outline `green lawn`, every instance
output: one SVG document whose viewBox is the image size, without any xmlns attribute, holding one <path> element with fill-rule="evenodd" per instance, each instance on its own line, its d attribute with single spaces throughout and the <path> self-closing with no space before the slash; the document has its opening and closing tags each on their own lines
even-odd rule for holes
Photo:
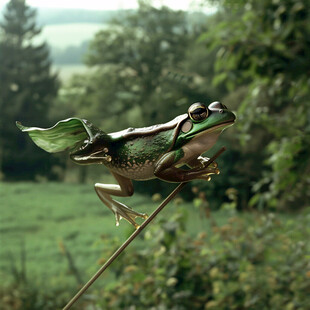
<svg viewBox="0 0 310 310">
<path fill-rule="evenodd" d="M 0 183 L 0 208 L 1 214 L 0 223 L 1 243 L 0 276 L 3 283 L 8 283 L 13 280 L 14 269 L 21 270 L 22 245 L 24 244 L 26 256 L 26 267 L 27 277 L 39 282 L 43 281 L 52 282 L 65 275 L 69 285 L 74 283 L 75 279 L 68 271 L 68 263 L 67 259 L 61 250 L 62 243 L 73 257 L 75 265 L 80 272 L 84 281 L 99 268 L 98 261 L 106 256 L 112 246 L 116 247 L 126 240 L 133 229 L 126 221 L 122 221 L 119 227 L 115 226 L 114 216 L 108 208 L 100 202 L 91 185 L 64 184 L 58 183 Z M 119 199 L 138 211 L 150 214 L 155 208 L 158 203 L 153 203 L 149 197 L 136 194 L 132 197 Z M 187 204 L 186 208 L 189 213 L 189 230 L 193 233 L 198 232 L 203 228 L 208 229 L 208 220 L 201 220 L 199 214 L 192 204 Z M 181 207 L 172 203 L 157 217 L 168 216 Z M 141 242 L 138 238 L 130 247 L 136 246 Z M 226 221 L 223 216 L 221 221 Z"/>
</svg>

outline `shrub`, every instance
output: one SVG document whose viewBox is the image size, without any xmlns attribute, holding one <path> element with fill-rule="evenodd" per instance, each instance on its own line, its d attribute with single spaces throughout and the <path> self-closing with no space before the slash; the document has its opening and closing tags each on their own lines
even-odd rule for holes
<svg viewBox="0 0 310 310">
<path fill-rule="evenodd" d="M 309 258 L 310 222 L 310 210 L 292 220 L 286 217 L 272 214 L 265 215 L 253 214 L 246 214 L 230 217 L 226 224 L 220 227 L 213 225 L 210 235 L 202 232 L 192 239 L 185 230 L 185 218 L 183 213 L 179 212 L 172 218 L 160 221 L 152 225 L 144 235 L 145 248 L 129 252 L 112 266 L 118 280 L 100 294 L 98 305 L 105 309 L 152 309 L 156 310 L 209 309 L 306 309 L 310 303 L 310 262 Z"/>
</svg>

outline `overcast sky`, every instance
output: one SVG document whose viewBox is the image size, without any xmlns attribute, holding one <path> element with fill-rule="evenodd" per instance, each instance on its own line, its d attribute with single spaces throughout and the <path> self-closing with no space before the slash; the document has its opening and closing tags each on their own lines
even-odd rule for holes
<svg viewBox="0 0 310 310">
<path fill-rule="evenodd" d="M 78 8 L 96 10 L 111 10 L 120 9 L 137 8 L 137 0 L 116 0 L 112 1 L 104 0 L 27 0 L 27 4 L 35 7 L 56 8 Z M 173 9 L 177 9 L 186 10 L 193 9 L 198 0 L 154 0 L 153 3 L 156 6 L 166 5 Z M 0 0 L 0 7 L 4 6 L 9 0 Z"/>
</svg>

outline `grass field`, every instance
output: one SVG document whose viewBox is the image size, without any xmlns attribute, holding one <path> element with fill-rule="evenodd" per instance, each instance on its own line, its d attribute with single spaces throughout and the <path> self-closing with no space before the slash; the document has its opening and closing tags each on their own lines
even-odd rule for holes
<svg viewBox="0 0 310 310">
<path fill-rule="evenodd" d="M 125 222 L 116 229 L 113 214 L 101 203 L 90 185 L 83 186 L 74 184 L 58 184 L 48 183 L 44 184 L 24 183 L 17 184 L 1 184 L 0 189 L 1 220 L 0 224 L 1 238 L 1 258 L 0 262 L 2 283 L 11 280 L 13 264 L 18 268 L 21 252 L 21 244 L 25 244 L 27 274 L 39 280 L 45 278 L 57 278 L 59 274 L 67 272 L 67 259 L 62 255 L 60 245 L 63 243 L 73 256 L 78 269 L 86 271 L 97 266 L 97 262 L 104 252 L 103 237 L 107 235 L 119 238 L 120 242 L 124 240 L 133 228 Z M 138 209 L 142 207 L 143 197 L 136 197 L 133 202 Z"/>
<path fill-rule="evenodd" d="M 121 225 L 116 228 L 113 214 L 98 199 L 91 185 L 52 183 L 0 183 L 0 246 L 1 250 L 0 263 L 0 308 L 5 310 L 18 309 L 60 309 L 76 292 L 79 285 L 83 284 L 98 270 L 100 266 L 129 235 L 133 230 L 132 226 L 125 221 L 121 221 Z M 201 234 L 206 236 L 206 253 L 215 253 L 219 264 L 224 260 L 224 266 L 232 266 L 230 260 L 235 255 L 241 255 L 236 261 L 240 262 L 240 271 L 237 263 L 235 273 L 245 274 L 242 267 L 245 262 L 256 268 L 252 261 L 260 262 L 255 270 L 259 273 L 260 268 L 273 269 L 282 281 L 286 281 L 288 273 L 294 283 L 306 287 L 310 272 L 308 264 L 309 256 L 303 256 L 309 250 L 309 226 L 310 214 L 308 208 L 297 214 L 261 214 L 257 212 L 247 212 L 234 214 L 231 210 L 212 212 L 213 226 L 192 204 L 174 200 L 160 213 L 155 221 L 170 217 L 178 212 L 187 216 L 186 224 L 187 230 L 184 236 Z M 132 264 L 133 252 L 138 249 L 151 251 L 151 242 L 139 237 L 125 251 L 96 282 L 84 300 L 86 303 L 102 295 L 102 291 L 109 292 L 121 280 L 119 272 L 127 263 Z M 155 203 L 147 196 L 136 194 L 132 197 L 119 199 L 136 210 L 150 214 L 160 202 Z M 212 262 L 213 255 L 207 257 L 211 260 L 206 262 L 206 266 Z M 164 222 L 162 231 L 169 232 Z M 184 238 L 180 244 L 188 242 Z M 297 286 L 296 293 L 301 290 Z M 126 267 L 121 273 L 126 273 Z M 198 238 L 195 242 L 203 240 Z"/>
<path fill-rule="evenodd" d="M 56 281 L 68 272 L 68 262 L 61 250 L 63 244 L 71 254 L 77 268 L 81 273 L 84 281 L 99 268 L 98 262 L 100 258 L 104 258 L 112 242 L 114 247 L 121 244 L 133 230 L 132 226 L 125 221 L 121 221 L 120 227 L 115 227 L 114 217 L 110 210 L 100 202 L 91 185 L 86 185 L 51 183 L 0 183 L 0 205 L 1 217 L 0 222 L 1 244 L 0 275 L 3 283 L 8 283 L 12 281 L 16 270 L 22 269 L 21 257 L 22 245 L 24 245 L 26 257 L 25 261 L 27 276 L 32 278 L 39 282 L 44 281 Z M 127 201 L 128 205 L 141 212 L 151 213 L 158 203 L 153 203 L 149 197 L 136 194 L 132 197 L 118 200 Z M 193 233 L 197 232 L 208 225 L 207 220 L 200 220 L 198 211 L 189 203 L 187 210 L 190 214 L 189 228 Z M 171 203 L 158 217 L 167 216 L 180 207 Z M 75 279 L 70 274 L 67 278 L 68 283 L 73 283 Z M 137 246 L 141 241 L 137 240 L 132 246 Z M 222 217 L 221 221 L 225 221 L 225 217 Z"/>
</svg>

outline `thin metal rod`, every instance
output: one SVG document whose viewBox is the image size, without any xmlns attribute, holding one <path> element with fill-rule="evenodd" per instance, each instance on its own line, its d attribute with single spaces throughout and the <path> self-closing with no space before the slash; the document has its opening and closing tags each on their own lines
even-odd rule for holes
<svg viewBox="0 0 310 310">
<path fill-rule="evenodd" d="M 111 264 L 125 249 L 142 231 L 155 217 L 159 213 L 176 195 L 185 185 L 187 183 L 180 183 L 173 191 L 159 206 L 141 225 L 140 227 L 133 232 L 130 236 L 114 253 L 107 261 L 94 275 L 80 290 L 63 309 L 64 310 L 70 309 L 70 308 L 79 298 L 96 280 Z"/>
<path fill-rule="evenodd" d="M 183 182 L 178 185 L 157 208 L 141 225 L 140 227 L 133 232 L 130 236 L 112 255 L 105 264 L 100 267 L 100 268 L 93 276 L 68 303 L 62 310 L 69 310 L 72 306 L 98 278 L 126 248 L 142 231 L 156 216 L 183 188 L 188 182 Z M 223 147 L 208 161 L 207 166 L 209 165 L 219 156 L 225 151 L 225 147 Z"/>
</svg>

